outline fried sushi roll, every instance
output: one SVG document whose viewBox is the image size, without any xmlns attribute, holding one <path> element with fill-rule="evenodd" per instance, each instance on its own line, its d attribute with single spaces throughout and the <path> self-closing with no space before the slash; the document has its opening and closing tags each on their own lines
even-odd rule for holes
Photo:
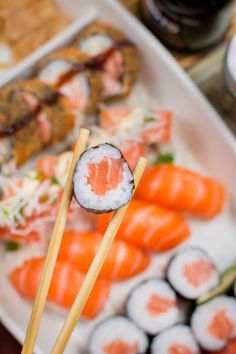
<svg viewBox="0 0 236 354">
<path fill-rule="evenodd" d="M 128 203 L 131 199 L 134 187 L 134 178 L 127 162 L 120 151 L 112 145 L 105 143 L 107 144 L 101 144 L 85 151 L 81 156 L 77 164 L 73 179 L 74 196 L 79 204 L 88 211 L 94 212 L 99 214 L 106 213 L 119 208 Z"/>
<path fill-rule="evenodd" d="M 83 112 L 90 113 L 94 111 L 101 97 L 100 96 L 102 89 L 102 80 L 100 71 L 95 69 L 91 70 L 89 68 L 91 60 L 90 56 L 80 51 L 75 47 L 69 47 L 60 49 L 50 54 L 39 63 L 37 70 L 37 77 L 44 82 L 51 85 L 68 98 L 75 109 Z"/>
<path fill-rule="evenodd" d="M 127 96 L 130 92 L 137 78 L 139 66 L 137 49 L 134 44 L 125 37 L 124 34 L 109 24 L 101 22 L 95 22 L 80 32 L 76 40 L 75 44 L 80 50 L 97 59 L 97 63 L 101 66 L 102 70 L 103 92 L 103 101 L 111 101 L 120 99 Z"/>
<path fill-rule="evenodd" d="M 36 153 L 48 146 L 62 140 L 72 131 L 75 122 L 75 118 L 70 105 L 67 99 L 59 94 L 53 89 L 47 85 L 37 80 L 31 80 L 27 81 L 20 81 L 9 85 L 2 89 L 0 93 L 0 169 L 2 173 L 6 174 L 13 171 L 15 167 L 19 167 L 27 161 Z"/>
</svg>

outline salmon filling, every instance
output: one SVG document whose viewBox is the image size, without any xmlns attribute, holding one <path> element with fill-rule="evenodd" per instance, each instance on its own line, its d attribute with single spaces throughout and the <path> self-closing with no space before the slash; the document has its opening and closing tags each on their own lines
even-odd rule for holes
<svg viewBox="0 0 236 354">
<path fill-rule="evenodd" d="M 120 340 L 116 340 L 112 342 L 111 343 L 104 346 L 103 347 L 104 352 L 107 354 L 133 354 L 137 353 L 138 349 L 138 344 L 130 344 L 124 341 Z"/>
<path fill-rule="evenodd" d="M 207 281 L 211 276 L 214 271 L 214 267 L 211 263 L 206 260 L 199 258 L 199 260 L 197 260 L 191 263 L 187 264 L 184 265 L 183 270 L 183 275 L 192 286 L 197 287 L 201 285 Z"/>
<path fill-rule="evenodd" d="M 152 316 L 156 316 L 163 313 L 167 311 L 171 308 L 175 308 L 177 305 L 176 300 L 172 299 L 165 298 L 161 296 L 155 294 L 150 297 L 149 301 L 146 306 L 147 309 Z"/>
<path fill-rule="evenodd" d="M 216 313 L 208 327 L 208 331 L 216 338 L 220 340 L 228 340 L 232 336 L 234 328 L 233 327 L 232 323 L 223 309 Z"/>
<path fill-rule="evenodd" d="M 178 344 L 175 344 L 171 346 L 169 350 L 169 354 L 196 354 L 191 350 L 187 347 L 188 346 Z"/>
<path fill-rule="evenodd" d="M 74 191 L 74 196 L 78 203 L 88 211 L 92 211 L 98 213 L 108 212 L 119 208 L 126 204 L 131 198 L 134 186 L 134 179 L 128 164 L 120 151 L 115 146 L 105 143 L 107 144 L 101 144 L 86 150 L 81 156 L 77 164 L 73 179 Z"/>
<path fill-rule="evenodd" d="M 100 196 L 105 196 L 106 192 L 117 187 L 119 183 L 122 179 L 123 167 L 119 159 L 115 159 L 111 157 L 106 157 L 100 161 L 102 162 L 96 163 L 92 163 L 88 165 L 89 175 L 87 180 L 90 185 L 92 189 L 96 194 Z"/>
</svg>

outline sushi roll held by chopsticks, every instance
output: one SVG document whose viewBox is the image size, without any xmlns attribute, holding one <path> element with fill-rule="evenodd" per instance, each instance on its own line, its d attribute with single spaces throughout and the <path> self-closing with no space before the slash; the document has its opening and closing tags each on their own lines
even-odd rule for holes
<svg viewBox="0 0 236 354">
<path fill-rule="evenodd" d="M 94 212 L 99 214 L 109 212 L 125 205 L 130 201 L 134 187 L 134 178 L 127 162 L 119 149 L 110 144 L 105 143 L 91 148 L 85 151 L 81 156 L 77 164 L 73 179 L 74 196 L 79 204 L 88 211 Z"/>
</svg>

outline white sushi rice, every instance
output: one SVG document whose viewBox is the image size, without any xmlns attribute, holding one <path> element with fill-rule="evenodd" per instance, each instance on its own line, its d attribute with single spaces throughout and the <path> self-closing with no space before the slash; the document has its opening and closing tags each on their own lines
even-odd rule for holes
<svg viewBox="0 0 236 354">
<path fill-rule="evenodd" d="M 217 297 L 206 303 L 196 308 L 192 316 L 191 321 L 191 326 L 196 337 L 203 349 L 211 351 L 223 349 L 226 346 L 228 341 L 236 336 L 236 300 L 232 297 L 222 295 Z M 220 312 L 221 310 L 230 321 L 233 327 L 233 330 L 229 338 L 225 339 L 221 339 L 215 336 L 209 331 L 209 327 L 213 320 L 215 315 Z M 221 315 L 221 321 L 219 324 L 219 329 L 215 329 L 222 332 L 218 334 L 224 333 L 224 324 L 225 322 Z"/>
<path fill-rule="evenodd" d="M 113 342 L 118 341 L 129 344 L 131 346 L 137 346 L 137 350 L 134 351 L 133 354 L 141 354 L 146 352 L 148 345 L 148 341 L 147 337 L 141 329 L 140 329 L 133 323 L 125 317 L 117 316 L 118 317 L 113 317 L 103 322 L 95 328 L 91 336 L 89 347 L 89 353 L 94 354 L 105 354 L 108 352 L 103 348 L 105 347 Z M 121 351 L 120 354 L 124 354 Z M 118 351 L 115 352 L 118 353 Z"/>
<path fill-rule="evenodd" d="M 44 82 L 48 84 L 56 84 L 61 76 L 64 74 L 65 74 L 70 70 L 72 66 L 70 63 L 63 60 L 54 60 L 46 65 L 44 68 L 42 68 L 38 74 L 38 78 Z"/>
<path fill-rule="evenodd" d="M 129 317 L 138 325 L 144 330 L 148 333 L 154 335 L 166 328 L 175 324 L 179 321 L 180 317 L 179 310 L 177 306 L 170 306 L 170 308 L 156 314 L 150 312 L 147 307 L 150 300 L 152 296 L 157 296 L 157 302 L 158 300 L 158 296 L 164 299 L 171 301 L 177 302 L 177 298 L 175 292 L 171 288 L 168 283 L 161 279 L 151 279 L 136 287 L 131 293 L 128 299 L 127 304 L 127 312 Z"/>
<path fill-rule="evenodd" d="M 176 291 L 184 297 L 190 299 L 196 299 L 218 285 L 219 281 L 219 273 L 211 260 L 204 251 L 198 248 L 187 248 L 178 253 L 171 261 L 167 271 L 167 277 L 170 283 Z M 196 271 L 200 272 L 197 262 L 202 262 L 207 262 L 214 267 L 210 276 L 204 280 L 199 285 L 195 286 L 189 282 L 188 278 L 184 275 L 184 267 L 187 265 L 192 265 L 193 268 L 196 263 Z"/>
<path fill-rule="evenodd" d="M 80 42 L 79 47 L 81 50 L 89 55 L 95 56 L 98 55 L 107 50 L 113 45 L 113 40 L 109 37 L 106 35 L 97 33 L 90 36 Z"/>
<path fill-rule="evenodd" d="M 87 77 L 84 73 L 78 73 L 72 78 L 62 86 L 60 87 L 59 92 L 60 92 L 66 96 L 72 101 L 79 104 L 81 109 L 85 109 L 89 100 L 90 94 L 90 88 L 89 83 Z"/>
<path fill-rule="evenodd" d="M 124 161 L 123 166 L 122 180 L 115 188 L 107 191 L 104 196 L 99 196 L 93 191 L 91 186 L 87 181 L 89 174 L 88 164 L 96 163 L 100 163 L 104 158 L 109 157 L 115 159 L 121 159 L 122 156 L 119 150 L 113 146 L 108 144 L 102 144 L 94 148 L 88 149 L 81 157 L 78 162 L 73 179 L 74 187 L 74 194 L 79 204 L 87 209 L 102 211 L 106 210 L 107 211 L 116 209 L 127 203 L 131 197 L 133 189 L 133 177 L 127 162 Z"/>
<path fill-rule="evenodd" d="M 178 353 L 184 353 L 188 351 L 193 354 L 200 354 L 200 350 L 195 339 L 191 330 L 188 326 L 182 325 L 177 325 L 166 330 L 161 333 L 154 338 L 151 345 L 151 354 L 170 354 L 174 352 L 172 348 L 176 345 L 179 349 Z"/>
<path fill-rule="evenodd" d="M 6 66 L 12 65 L 14 61 L 13 54 L 11 49 L 8 45 L 4 43 L 0 43 L 0 67 L 3 66 L 3 67 Z"/>
</svg>

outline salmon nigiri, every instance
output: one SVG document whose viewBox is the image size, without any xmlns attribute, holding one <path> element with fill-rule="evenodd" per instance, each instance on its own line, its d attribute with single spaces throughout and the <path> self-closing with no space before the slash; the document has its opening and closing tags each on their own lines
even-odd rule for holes
<svg viewBox="0 0 236 354">
<path fill-rule="evenodd" d="M 161 165 L 150 167 L 145 173 L 139 186 L 136 193 L 136 196 L 141 199 L 149 202 L 154 203 L 179 211 L 184 211 L 191 212 L 205 218 L 212 218 L 221 212 L 223 208 L 226 196 L 226 193 L 223 185 L 213 179 L 202 176 L 187 169 L 174 165 Z"/>
<path fill-rule="evenodd" d="M 75 298 L 84 279 L 84 275 L 78 271 L 68 263 L 59 261 L 56 265 L 49 290 L 48 297 L 48 301 L 67 309 L 71 307 Z M 9 279 L 12 284 L 21 295 L 29 300 L 33 300 L 36 295 L 45 258 L 41 257 L 42 258 L 35 258 L 27 260 L 19 267 L 13 270 L 9 275 Z M 98 280 L 95 285 L 82 314 L 87 318 L 95 318 L 103 308 L 109 295 L 109 283 L 102 280 Z"/>
<path fill-rule="evenodd" d="M 154 251 L 166 251 L 178 245 L 189 237 L 190 231 L 185 219 L 177 213 L 161 207 L 137 200 L 132 200 L 120 227 L 117 233 L 117 237 L 124 239 L 141 247 L 147 249 Z M 97 227 L 100 232 L 104 232 L 108 224 L 111 214 L 106 214 L 98 216 L 97 221 Z"/>
<path fill-rule="evenodd" d="M 103 267 L 100 273 L 100 278 L 108 280 L 123 280 L 133 276 L 145 270 L 149 266 L 150 260 L 149 255 L 134 245 L 129 244 L 122 240 L 114 240 Z M 102 237 L 97 231 L 89 231 L 81 232 L 72 230 L 64 233 L 59 255 L 59 260 L 67 260 L 81 272 L 87 272 L 101 241 Z"/>
</svg>

